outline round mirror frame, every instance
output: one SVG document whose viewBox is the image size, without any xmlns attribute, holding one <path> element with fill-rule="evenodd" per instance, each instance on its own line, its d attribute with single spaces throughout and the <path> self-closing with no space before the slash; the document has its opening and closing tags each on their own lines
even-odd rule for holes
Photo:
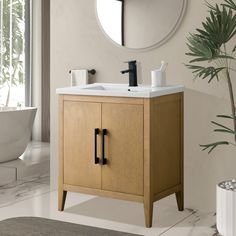
<svg viewBox="0 0 236 236">
<path fill-rule="evenodd" d="M 99 25 L 99 27 L 107 39 L 113 43 L 113 44 L 122 49 L 125 50 L 136 52 L 144 51 L 148 51 L 159 47 L 166 43 L 176 32 L 181 24 L 183 19 L 186 12 L 187 7 L 188 3 L 188 0 L 183 0 L 183 4 L 182 8 L 181 13 L 178 18 L 176 23 L 172 29 L 163 39 L 151 46 L 142 48 L 129 48 L 121 45 L 117 43 L 113 40 L 110 37 L 105 31 L 102 25 L 98 16 L 97 7 L 97 0 L 95 0 L 95 13 L 98 25 Z"/>
</svg>

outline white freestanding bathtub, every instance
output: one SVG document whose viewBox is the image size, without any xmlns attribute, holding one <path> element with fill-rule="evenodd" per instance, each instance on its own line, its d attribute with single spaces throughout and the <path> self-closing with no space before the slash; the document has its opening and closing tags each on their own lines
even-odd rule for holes
<svg viewBox="0 0 236 236">
<path fill-rule="evenodd" d="M 0 163 L 15 160 L 21 156 L 24 152 L 30 140 L 32 128 L 34 121 L 37 109 L 33 107 L 31 108 L 7 108 L 3 107 L 5 108 L 0 108 Z"/>
</svg>

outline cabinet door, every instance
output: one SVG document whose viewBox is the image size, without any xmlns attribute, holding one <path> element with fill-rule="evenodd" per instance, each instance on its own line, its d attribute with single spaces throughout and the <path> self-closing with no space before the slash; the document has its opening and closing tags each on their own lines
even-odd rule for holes
<svg viewBox="0 0 236 236">
<path fill-rule="evenodd" d="M 143 195 L 143 105 L 115 104 L 102 104 L 102 128 L 107 130 L 107 134 L 105 137 L 105 157 L 107 160 L 107 165 L 102 166 L 102 189 L 117 192 L 139 195 Z"/>
<path fill-rule="evenodd" d="M 95 164 L 95 145 L 94 130 L 101 127 L 101 103 L 80 102 L 68 101 L 64 101 L 64 183 L 66 184 L 92 188 L 96 188 L 101 189 L 101 167 L 99 164 Z"/>
</svg>

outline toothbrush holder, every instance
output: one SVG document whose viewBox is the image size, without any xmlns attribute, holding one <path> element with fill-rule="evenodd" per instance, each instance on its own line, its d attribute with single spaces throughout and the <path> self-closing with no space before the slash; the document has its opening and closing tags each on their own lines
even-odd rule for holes
<svg viewBox="0 0 236 236">
<path fill-rule="evenodd" d="M 165 87 L 166 85 L 166 72 L 164 71 L 158 70 L 155 70 L 151 71 L 151 83 L 153 88 L 158 87 Z"/>
</svg>

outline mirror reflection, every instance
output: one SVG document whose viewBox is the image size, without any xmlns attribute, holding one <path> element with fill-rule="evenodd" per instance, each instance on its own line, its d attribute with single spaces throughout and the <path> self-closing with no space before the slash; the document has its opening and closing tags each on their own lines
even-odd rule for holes
<svg viewBox="0 0 236 236">
<path fill-rule="evenodd" d="M 155 45 L 159 45 L 166 41 L 175 31 L 179 25 L 182 19 L 185 10 L 186 0 L 97 0 L 97 13 L 99 21 L 104 32 L 116 43 L 122 46 L 133 49 L 141 49 L 150 47 Z"/>
</svg>

